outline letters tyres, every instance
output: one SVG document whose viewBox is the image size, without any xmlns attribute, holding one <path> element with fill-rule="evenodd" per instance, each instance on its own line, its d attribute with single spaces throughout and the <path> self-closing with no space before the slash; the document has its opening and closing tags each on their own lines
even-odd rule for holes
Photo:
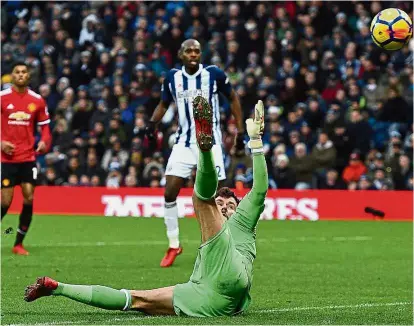
<svg viewBox="0 0 414 326">
<path fill-rule="evenodd" d="M 261 220 L 268 220 L 276 219 L 283 220 L 305 220 L 309 221 L 326 220 L 371 220 L 375 217 L 364 211 L 366 206 L 385 212 L 385 220 L 412 220 L 413 212 L 413 198 L 411 192 L 381 191 L 319 191 L 269 190 Z M 105 216 L 164 217 L 164 208 L 163 189 L 133 188 L 110 189 L 102 188 L 45 187 L 37 187 L 34 203 L 35 214 L 66 215 L 84 215 Z M 194 217 L 194 212 L 191 197 L 193 189 L 182 189 L 177 200 L 178 209 L 180 217 Z M 15 199 L 10 209 L 11 213 L 19 213 L 22 203 L 21 191 L 17 188 L 15 192 Z M 241 198 L 248 190 L 238 194 Z"/>
</svg>

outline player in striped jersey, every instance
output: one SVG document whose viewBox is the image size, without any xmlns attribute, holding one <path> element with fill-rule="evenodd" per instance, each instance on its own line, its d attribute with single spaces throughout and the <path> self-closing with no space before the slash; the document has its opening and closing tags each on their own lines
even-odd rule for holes
<svg viewBox="0 0 414 326">
<path fill-rule="evenodd" d="M 167 230 L 167 234 L 169 241 L 169 248 L 161 262 L 161 267 L 168 267 L 172 265 L 175 259 L 182 251 L 179 241 L 178 213 L 176 199 L 186 179 L 190 177 L 193 168 L 197 167 L 198 155 L 195 132 L 195 124 L 192 109 L 192 102 L 195 97 L 201 95 L 208 100 L 213 110 L 213 132 L 216 142 L 212 149 L 219 181 L 226 178 L 222 152 L 219 103 L 219 92 L 228 98 L 231 104 L 231 111 L 236 120 L 238 131 L 236 142 L 237 148 L 244 148 L 244 127 L 240 102 L 236 93 L 233 89 L 224 71 L 215 66 L 204 67 L 201 63 L 201 44 L 196 40 L 190 39 L 183 42 L 178 54 L 183 63 L 182 69 L 170 69 L 162 85 L 162 97 L 151 118 L 146 130 L 147 137 L 154 137 L 155 128 L 166 112 L 170 103 L 174 100 L 178 109 L 179 127 L 174 145 L 166 169 L 165 210 L 164 219 Z"/>
</svg>

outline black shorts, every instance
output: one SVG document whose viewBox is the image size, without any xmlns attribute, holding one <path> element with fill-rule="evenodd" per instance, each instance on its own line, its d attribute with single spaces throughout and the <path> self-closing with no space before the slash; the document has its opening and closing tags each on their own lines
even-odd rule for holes
<svg viewBox="0 0 414 326">
<path fill-rule="evenodd" d="M 21 163 L 1 163 L 1 188 L 13 187 L 22 183 L 30 183 L 36 186 L 38 170 L 37 171 L 36 162 L 25 162 Z"/>
</svg>

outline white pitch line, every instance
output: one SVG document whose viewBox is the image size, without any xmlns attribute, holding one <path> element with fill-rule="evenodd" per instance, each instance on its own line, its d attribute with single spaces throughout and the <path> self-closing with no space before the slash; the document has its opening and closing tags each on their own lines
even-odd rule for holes
<svg viewBox="0 0 414 326">
<path fill-rule="evenodd" d="M 337 305 L 321 306 L 299 307 L 283 308 L 260 310 L 256 310 L 248 311 L 249 314 L 262 313 L 289 312 L 297 311 L 316 310 L 344 309 L 350 309 L 369 308 L 376 307 L 397 306 L 412 305 L 412 302 L 393 302 L 389 303 L 366 303 L 351 305 Z M 165 316 L 136 316 L 120 317 L 105 319 L 105 322 L 130 321 L 148 319 L 165 318 Z M 9 324 L 10 326 L 43 325 L 65 325 L 69 324 L 76 325 L 81 325 L 88 322 L 87 320 L 81 320 L 79 321 L 63 321 L 48 323 L 22 324 Z"/>
<path fill-rule="evenodd" d="M 297 311 L 312 310 L 318 310 L 341 309 L 345 309 L 366 308 L 375 307 L 396 306 L 409 305 L 413 302 L 395 302 L 391 303 L 367 303 L 352 305 L 341 305 L 319 306 L 303 307 L 281 308 L 277 309 L 257 310 L 252 312 L 264 313 L 285 312 Z"/>
<path fill-rule="evenodd" d="M 30 244 L 29 247 L 89 247 L 112 246 L 156 246 L 160 245 L 165 246 L 167 242 L 154 240 L 152 241 L 125 241 L 107 242 L 103 241 L 93 242 L 72 242 L 64 243 L 64 242 L 37 244 Z M 331 238 L 325 237 L 307 237 L 285 238 L 275 238 L 271 240 L 263 239 L 257 239 L 258 243 L 264 242 L 268 243 L 275 242 L 293 242 L 297 241 L 302 242 L 327 242 L 332 241 L 336 242 L 353 241 L 368 241 L 372 240 L 372 237 L 364 236 L 354 236 L 352 237 L 335 237 Z M 200 241 L 196 240 L 183 240 L 182 243 L 193 244 L 200 244 Z"/>
</svg>

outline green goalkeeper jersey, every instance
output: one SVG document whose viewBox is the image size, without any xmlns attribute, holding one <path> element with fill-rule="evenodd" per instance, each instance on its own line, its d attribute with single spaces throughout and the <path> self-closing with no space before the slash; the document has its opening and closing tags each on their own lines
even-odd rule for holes
<svg viewBox="0 0 414 326">
<path fill-rule="evenodd" d="M 235 212 L 223 226 L 220 232 L 200 246 L 192 275 L 189 282 L 177 285 L 174 290 L 173 304 L 177 314 L 197 317 L 233 315 L 244 311 L 250 303 L 251 299 L 249 294 L 253 276 L 253 262 L 256 256 L 256 247 L 255 242 L 257 222 L 264 208 L 264 201 L 268 186 L 268 180 L 266 164 L 263 154 L 253 154 L 254 183 L 252 189 L 240 202 Z"/>
</svg>

